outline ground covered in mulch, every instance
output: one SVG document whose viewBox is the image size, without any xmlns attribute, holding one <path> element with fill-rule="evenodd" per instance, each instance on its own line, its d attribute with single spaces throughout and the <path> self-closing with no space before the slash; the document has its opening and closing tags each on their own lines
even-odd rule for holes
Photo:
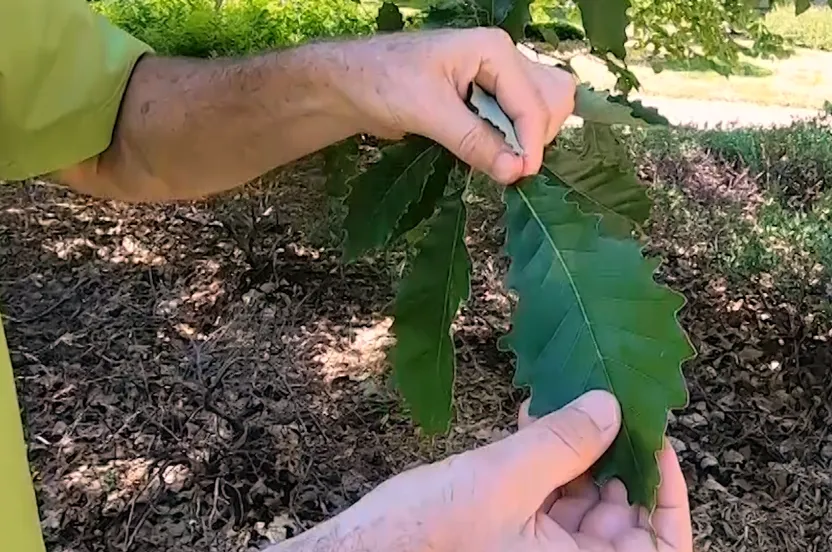
<svg viewBox="0 0 832 552">
<path fill-rule="evenodd" d="M 313 158 L 252 186 L 251 192 L 203 203 L 161 207 L 129 206 L 79 197 L 44 182 L 0 187 L 0 302 L 18 381 L 45 534 L 51 551 L 244 551 L 291 536 L 339 512 L 384 479 L 408 467 L 498 439 L 514 429 L 516 410 L 524 395 L 511 387 L 511 357 L 497 350 L 496 341 L 507 327 L 509 302 L 501 286 L 498 217 L 492 202 L 475 203 L 471 231 L 475 266 L 472 298 L 458 324 L 457 420 L 449 436 L 428 440 L 415 432 L 386 381 L 384 360 L 396 264 L 382 259 L 346 266 L 303 231 L 325 218 L 319 162 Z M 690 407 L 674 416 L 668 429 L 689 481 L 698 551 L 832 551 L 832 406 L 829 367 L 832 361 L 824 282 L 817 277 L 795 290 L 768 273 L 738 283 L 720 272 L 712 260 L 716 219 L 664 215 L 680 204 L 712 214 L 737 203 L 746 215 L 756 204 L 755 179 L 740 170 L 695 157 L 683 165 L 648 159 L 641 175 L 658 190 L 673 189 L 657 206 L 649 248 L 666 259 L 660 276 L 689 298 L 681 317 L 701 355 L 685 366 L 691 395 Z"/>
</svg>

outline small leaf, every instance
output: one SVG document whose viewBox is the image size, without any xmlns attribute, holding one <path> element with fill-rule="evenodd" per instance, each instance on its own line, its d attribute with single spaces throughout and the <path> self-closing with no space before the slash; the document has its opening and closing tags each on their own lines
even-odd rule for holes
<svg viewBox="0 0 832 552">
<path fill-rule="evenodd" d="M 507 17 L 514 4 L 514 0 L 474 0 L 475 3 L 484 11 L 488 18 L 487 23 L 490 26 L 497 26 Z"/>
<path fill-rule="evenodd" d="M 811 7 L 812 0 L 795 0 L 795 14 L 800 15 L 806 11 Z"/>
<path fill-rule="evenodd" d="M 454 194 L 443 198 L 436 216 L 430 221 L 428 233 L 419 243 L 419 250 L 408 273 L 401 283 L 394 307 L 394 319 L 392 330 L 396 338 L 396 344 L 390 354 L 396 384 L 409 407 L 416 422 L 429 434 L 447 431 L 452 417 L 453 389 L 455 366 L 455 351 L 451 333 L 451 326 L 460 304 L 469 298 L 471 265 L 464 239 L 467 213 L 462 197 L 463 189 Z"/>
<path fill-rule="evenodd" d="M 485 23 L 489 26 L 497 26 L 505 30 L 512 38 L 516 42 L 522 39 L 525 35 L 525 27 L 531 21 L 530 6 L 531 0 L 474 0 L 476 4 L 487 14 L 488 19 Z"/>
<path fill-rule="evenodd" d="M 324 163 L 324 170 L 327 178 L 325 186 L 328 195 L 335 198 L 342 199 L 349 193 L 349 187 L 346 182 L 358 172 L 359 143 L 354 136 L 337 144 L 330 146 L 323 151 Z"/>
<path fill-rule="evenodd" d="M 479 26 L 481 23 L 477 8 L 455 0 L 450 0 L 438 4 L 432 3 L 427 9 L 421 24 L 422 27 L 427 29 L 452 27 L 457 28 L 465 28 Z"/>
<path fill-rule="evenodd" d="M 669 125 L 669 121 L 659 113 L 656 109 L 645 106 L 639 101 L 628 100 L 620 95 L 612 96 L 605 91 L 597 91 L 590 86 L 581 83 L 576 90 L 574 114 L 586 121 L 610 125 L 617 124 L 642 127 L 652 125 Z"/>
<path fill-rule="evenodd" d="M 378 30 L 382 32 L 393 32 L 402 30 L 404 27 L 404 20 L 399 8 L 395 3 L 385 1 L 379 9 L 376 21 Z"/>
<path fill-rule="evenodd" d="M 344 223 L 346 234 L 344 245 L 344 255 L 346 259 L 353 259 L 371 250 L 385 245 L 410 205 L 420 198 L 427 181 L 434 170 L 434 164 L 444 150 L 441 146 L 423 137 L 412 136 L 402 141 L 382 149 L 382 158 L 363 173 L 351 179 L 348 183 L 352 190 L 345 202 L 348 210 Z"/>
<path fill-rule="evenodd" d="M 490 123 L 498 130 L 502 133 L 507 143 L 517 155 L 522 155 L 523 151 L 520 145 L 512 122 L 502 109 L 496 99 L 474 83 L 472 86 L 472 94 L 469 101 L 474 108 L 474 111 L 482 118 Z"/>
<path fill-rule="evenodd" d="M 516 43 L 525 37 L 526 27 L 531 21 L 530 6 L 531 0 L 513 0 L 512 7 L 505 18 L 498 25 L 507 32 Z"/>
<path fill-rule="evenodd" d="M 646 192 L 646 188 L 637 179 L 634 171 L 629 171 L 614 163 L 608 163 L 603 156 L 595 153 L 592 148 L 586 147 L 579 153 L 561 148 L 553 148 L 546 152 L 542 173 L 556 185 L 572 189 L 565 199 L 577 202 L 583 212 L 597 214 L 602 217 L 600 225 L 602 232 L 606 235 L 625 238 L 629 236 L 634 227 L 640 226 L 648 219 L 651 207 L 651 201 Z"/>
<path fill-rule="evenodd" d="M 611 53 L 620 60 L 624 60 L 626 56 L 625 46 L 627 38 L 626 29 L 629 24 L 629 19 L 626 12 L 631 5 L 629 0 L 576 0 L 580 10 L 584 29 L 594 52 L 600 54 Z"/>
<path fill-rule="evenodd" d="M 570 189 L 550 183 L 546 177 L 537 175 L 505 190 L 507 236 L 506 247 L 510 260 L 507 285 L 518 293 L 518 302 L 512 317 L 512 329 L 503 342 L 512 348 L 517 358 L 515 385 L 531 387 L 530 415 L 537 417 L 556 411 L 591 389 L 606 389 L 616 396 L 622 409 L 622 428 L 612 446 L 593 469 L 599 483 L 618 476 L 626 486 L 630 502 L 653 509 L 660 477 L 655 456 L 662 447 L 668 409 L 685 407 L 688 397 L 679 364 L 693 355 L 693 349 L 675 317 L 685 298 L 654 281 L 655 261 L 644 259 L 636 241 L 611 238 L 599 233 L 597 215 L 583 214 L 567 197 Z"/>
<path fill-rule="evenodd" d="M 433 171 L 427 180 L 418 201 L 414 202 L 400 220 L 390 240 L 395 240 L 413 229 L 424 221 L 431 218 L 436 208 L 437 203 L 446 190 L 456 159 L 449 151 L 444 150 L 435 162 Z"/>
</svg>

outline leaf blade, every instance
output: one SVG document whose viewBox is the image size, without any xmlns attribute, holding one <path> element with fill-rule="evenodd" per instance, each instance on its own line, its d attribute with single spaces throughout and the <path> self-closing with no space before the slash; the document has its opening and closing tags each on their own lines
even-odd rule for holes
<svg viewBox="0 0 832 552">
<path fill-rule="evenodd" d="M 376 20 L 377 29 L 381 32 L 393 32 L 402 30 L 404 27 L 404 18 L 398 6 L 394 2 L 384 1 L 379 9 Z"/>
<path fill-rule="evenodd" d="M 655 455 L 662 446 L 668 409 L 684 407 L 688 399 L 680 364 L 693 354 L 693 348 L 675 318 L 685 298 L 653 281 L 654 263 L 643 258 L 636 241 L 615 239 L 599 233 L 597 216 L 584 214 L 566 198 L 569 189 L 548 183 L 546 177 L 536 176 L 505 191 L 507 232 L 506 249 L 511 259 L 507 283 L 520 297 L 512 317 L 512 329 L 503 341 L 517 356 L 515 385 L 532 387 L 530 414 L 539 417 L 562 407 L 590 389 L 606 389 L 616 395 L 622 407 L 623 426 L 610 451 L 594 469 L 598 478 L 619 477 L 626 485 L 631 501 L 653 509 L 659 476 Z"/>
<path fill-rule="evenodd" d="M 541 172 L 556 184 L 571 189 L 565 199 L 577 202 L 582 212 L 601 215 L 600 228 L 605 235 L 624 238 L 647 221 L 653 205 L 646 188 L 637 178 L 633 167 L 626 163 L 623 155 L 617 164 L 610 154 L 617 144 L 600 147 L 592 141 L 597 132 L 591 132 L 585 139 L 584 148 L 580 153 L 562 148 L 551 148 L 546 152 Z M 608 130 L 608 127 L 600 127 L 599 131 Z M 586 128 L 594 129 L 593 125 Z"/>
<path fill-rule="evenodd" d="M 604 91 L 598 91 L 585 84 L 579 84 L 576 90 L 574 114 L 585 121 L 610 125 L 620 124 L 624 125 L 642 127 L 654 125 L 669 126 L 669 121 L 654 108 L 645 106 L 639 101 L 628 100 L 622 96 L 618 95 L 613 96 Z"/>
<path fill-rule="evenodd" d="M 456 159 L 449 151 L 444 150 L 435 162 L 432 174 L 428 176 L 419 199 L 411 204 L 409 208 L 399 221 L 390 239 L 396 239 L 413 229 L 424 221 L 431 218 L 447 187 Z"/>
<path fill-rule="evenodd" d="M 607 53 L 611 53 L 620 60 L 624 60 L 626 56 L 626 29 L 630 22 L 627 12 L 631 5 L 629 0 L 577 0 L 581 15 L 583 25 L 593 50 L 603 57 Z"/>
<path fill-rule="evenodd" d="M 411 269 L 402 282 L 396 298 L 392 330 L 396 338 L 396 344 L 390 354 L 396 384 L 410 408 L 414 420 L 428 433 L 446 432 L 452 417 L 453 383 L 455 368 L 455 353 L 450 331 L 452 322 L 461 303 L 469 298 L 471 265 L 464 239 L 467 214 L 461 191 L 442 199 L 437 214 L 431 221 L 427 235 L 421 240 L 418 253 L 413 261 Z"/>
<path fill-rule="evenodd" d="M 350 191 L 345 202 L 348 210 L 343 224 L 346 232 L 343 248 L 345 259 L 353 259 L 388 242 L 399 221 L 413 202 L 417 201 L 434 169 L 434 163 L 443 150 L 439 145 L 423 137 L 411 137 L 383 149 L 381 159 L 364 172 L 349 180 Z"/>
</svg>

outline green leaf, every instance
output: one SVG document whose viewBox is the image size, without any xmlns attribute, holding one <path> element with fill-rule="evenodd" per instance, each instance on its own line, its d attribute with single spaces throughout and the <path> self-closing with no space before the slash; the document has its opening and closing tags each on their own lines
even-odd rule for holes
<svg viewBox="0 0 832 552">
<path fill-rule="evenodd" d="M 327 177 L 325 186 L 327 194 L 334 198 L 343 199 L 349 192 L 347 181 L 357 173 L 358 169 L 359 143 L 355 137 L 351 137 L 337 144 L 330 146 L 323 151 L 324 163 L 324 171 Z"/>
<path fill-rule="evenodd" d="M 531 21 L 530 6 L 531 0 L 513 0 L 511 8 L 506 16 L 498 25 L 507 32 L 516 43 L 525 37 L 526 27 Z"/>
<path fill-rule="evenodd" d="M 481 24 L 478 6 L 472 6 L 466 3 L 455 0 L 450 0 L 439 3 L 432 3 L 426 11 L 422 20 L 421 27 L 428 29 L 453 27 L 456 28 L 465 28 L 478 26 Z"/>
<path fill-rule="evenodd" d="M 643 127 L 653 125 L 669 126 L 669 121 L 654 108 L 645 106 L 639 101 L 628 100 L 620 95 L 613 96 L 605 91 L 597 91 L 589 85 L 581 84 L 576 88 L 574 115 L 587 121 L 609 125 L 618 124 Z"/>
<path fill-rule="evenodd" d="M 346 259 L 354 259 L 371 250 L 385 245 L 410 205 L 421 197 L 426 183 L 434 170 L 434 164 L 444 150 L 441 146 L 423 137 L 411 136 L 404 140 L 383 149 L 381 159 L 363 173 L 348 181 L 351 191 L 345 202 L 348 210 L 344 223 L 346 238 L 344 244 L 344 255 Z"/>
<path fill-rule="evenodd" d="M 625 238 L 629 236 L 632 230 L 645 222 L 649 217 L 652 203 L 646 192 L 646 187 L 640 183 L 632 169 L 629 170 L 617 163 L 609 163 L 602 151 L 598 153 L 590 144 L 586 144 L 580 153 L 560 148 L 553 148 L 546 152 L 541 173 L 548 177 L 555 185 L 568 187 L 571 191 L 567 196 L 567 200 L 576 202 L 584 213 L 593 213 L 601 216 L 600 228 L 605 235 Z"/>
<path fill-rule="evenodd" d="M 404 27 L 404 19 L 398 7 L 395 3 L 385 1 L 379 9 L 378 14 L 376 19 L 377 29 L 382 32 L 393 32 L 402 30 Z"/>
<path fill-rule="evenodd" d="M 796 15 L 800 15 L 811 7 L 812 0 L 795 0 L 795 11 Z"/>
<path fill-rule="evenodd" d="M 503 341 L 516 353 L 515 385 L 531 387 L 530 415 L 543 416 L 562 407 L 591 389 L 606 389 L 616 396 L 622 408 L 622 428 L 612 446 L 593 470 L 600 483 L 618 476 L 628 489 L 630 501 L 653 509 L 660 477 L 655 455 L 662 447 L 668 409 L 685 407 L 688 397 L 679 364 L 693 355 L 693 348 L 675 318 L 685 298 L 652 280 L 658 262 L 645 260 L 636 241 L 611 238 L 599 233 L 597 215 L 584 214 L 567 198 L 570 189 L 549 183 L 547 178 L 537 175 L 505 190 L 507 236 L 506 249 L 511 261 L 506 284 L 518 294 L 518 303 L 512 317 L 512 329 Z"/>
<path fill-rule="evenodd" d="M 624 60 L 626 56 L 625 46 L 627 38 L 626 29 L 629 24 L 627 10 L 631 5 L 629 0 L 576 0 L 580 10 L 584 29 L 594 52 L 601 54 L 611 53 L 620 60 Z"/>
<path fill-rule="evenodd" d="M 392 330 L 396 338 L 396 344 L 389 355 L 394 371 L 394 380 L 410 409 L 414 420 L 429 434 L 447 431 L 452 417 L 453 389 L 455 366 L 455 352 L 451 332 L 451 324 L 461 303 L 469 298 L 471 265 L 464 239 L 467 213 L 462 197 L 463 188 L 453 195 L 443 198 L 436 216 L 431 220 L 427 234 L 420 242 L 419 249 L 409 272 L 402 281 L 395 302 Z"/>
<path fill-rule="evenodd" d="M 488 18 L 487 25 L 494 26 L 499 25 L 508 15 L 514 4 L 514 0 L 473 0 L 486 14 Z"/>
<path fill-rule="evenodd" d="M 445 191 L 457 158 L 445 149 L 435 162 L 433 171 L 424 185 L 421 196 L 418 201 L 414 202 L 400 220 L 392 235 L 391 240 L 397 239 L 423 222 L 431 218 L 440 199 Z"/>
<path fill-rule="evenodd" d="M 530 6 L 531 0 L 474 0 L 477 6 L 481 8 L 487 15 L 488 19 L 487 24 L 490 26 L 498 26 L 505 30 L 512 38 L 516 42 L 524 38 L 526 25 L 531 21 Z"/>
</svg>

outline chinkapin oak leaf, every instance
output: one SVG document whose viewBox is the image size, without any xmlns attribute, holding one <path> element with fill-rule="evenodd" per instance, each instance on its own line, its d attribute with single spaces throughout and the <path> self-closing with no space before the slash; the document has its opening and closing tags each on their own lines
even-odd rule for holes
<svg viewBox="0 0 832 552">
<path fill-rule="evenodd" d="M 386 245 L 410 206 L 422 197 L 423 190 L 435 169 L 435 164 L 445 150 L 435 142 L 419 136 L 409 136 L 405 139 L 381 150 L 381 159 L 362 173 L 348 181 L 351 190 L 345 201 L 347 209 L 344 225 L 346 235 L 343 246 L 345 259 L 351 260 L 372 250 Z"/>
<path fill-rule="evenodd" d="M 396 343 L 389 356 L 393 369 L 394 380 L 410 409 L 413 418 L 427 434 L 447 431 L 452 417 L 453 385 L 456 362 L 451 326 L 460 304 L 469 298 L 471 263 L 464 239 L 467 213 L 461 190 L 441 199 L 437 213 L 429 222 L 427 235 L 419 242 L 418 252 L 400 285 L 394 306 L 394 320 L 392 328 Z"/>
<path fill-rule="evenodd" d="M 328 196 L 342 200 L 349 192 L 347 181 L 355 175 L 358 169 L 358 160 L 360 152 L 358 140 L 353 136 L 341 142 L 333 145 L 323 150 L 324 170 L 327 176 L 325 185 Z"/>
<path fill-rule="evenodd" d="M 629 0 L 576 0 L 580 9 L 583 27 L 590 42 L 593 53 L 600 54 L 602 58 L 607 53 L 611 53 L 620 60 L 624 60 L 626 56 L 625 44 L 627 40 L 626 29 L 629 24 L 629 18 L 626 12 L 631 5 Z"/>
<path fill-rule="evenodd" d="M 434 169 L 424 185 L 421 196 L 418 201 L 412 203 L 407 211 L 400 220 L 391 237 L 391 241 L 397 239 L 415 228 L 424 221 L 430 219 L 434 212 L 438 202 L 446 190 L 453 168 L 457 161 L 451 152 L 444 149 L 434 164 Z"/>
<path fill-rule="evenodd" d="M 604 155 L 603 150 L 598 151 L 593 148 L 591 143 L 586 143 L 580 152 L 559 148 L 551 148 L 546 152 L 541 173 L 546 176 L 557 186 L 564 186 L 570 189 L 567 199 L 576 202 L 584 213 L 594 213 L 601 216 L 600 228 L 604 234 L 624 238 L 628 237 L 634 228 L 641 226 L 649 217 L 652 204 L 645 187 L 637 178 L 635 172 L 621 163 L 610 162 Z"/>
<path fill-rule="evenodd" d="M 488 20 L 484 22 L 487 26 L 497 26 L 505 30 L 512 38 L 516 42 L 524 38 L 526 25 L 531 21 L 530 7 L 531 0 L 474 0 L 477 6 L 487 14 Z"/>
<path fill-rule="evenodd" d="M 506 189 L 506 251 L 511 259 L 506 285 L 517 293 L 518 301 L 512 316 L 512 328 L 502 341 L 516 354 L 515 385 L 531 387 L 530 414 L 537 417 L 557 410 L 591 389 L 606 389 L 616 396 L 622 408 L 622 427 L 612 447 L 593 469 L 600 483 L 616 476 L 626 485 L 631 503 L 643 505 L 652 511 L 660 478 L 655 454 L 662 448 L 668 410 L 686 406 L 688 398 L 680 363 L 693 356 L 693 349 L 675 316 L 684 303 L 684 297 L 654 282 L 653 275 L 658 263 L 644 258 L 636 241 L 603 236 L 598 227 L 598 215 L 584 214 L 567 197 L 571 190 L 552 183 L 538 174 Z"/>
<path fill-rule="evenodd" d="M 586 121 L 609 125 L 620 124 L 631 126 L 669 125 L 669 121 L 655 109 L 644 105 L 639 101 L 629 100 L 620 95 L 611 95 L 605 91 L 598 91 L 585 84 L 581 84 L 576 87 L 574 115 Z"/>
<path fill-rule="evenodd" d="M 376 20 L 377 29 L 381 32 L 393 32 L 402 30 L 404 27 L 404 19 L 398 7 L 395 3 L 385 1 L 379 9 Z"/>
</svg>

